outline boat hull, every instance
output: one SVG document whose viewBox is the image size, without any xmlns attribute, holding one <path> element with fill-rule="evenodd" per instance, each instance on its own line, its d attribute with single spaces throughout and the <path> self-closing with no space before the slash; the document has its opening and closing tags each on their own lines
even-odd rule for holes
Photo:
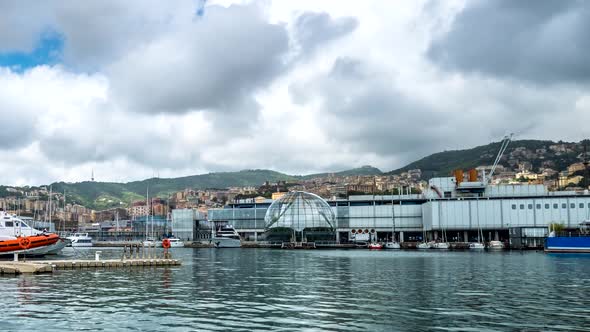
<svg viewBox="0 0 590 332">
<path fill-rule="evenodd" d="M 430 244 L 426 243 L 420 243 L 417 245 L 417 249 L 423 250 L 427 249 L 431 249 L 431 248 Z"/>
<path fill-rule="evenodd" d="M 554 253 L 590 253 L 590 236 L 585 236 L 581 237 L 550 237 L 546 238 L 545 243 L 545 252 Z"/>
<path fill-rule="evenodd" d="M 241 247 L 241 242 L 239 239 L 225 238 L 213 238 L 212 237 L 211 242 L 216 248 L 237 248 Z"/>
<path fill-rule="evenodd" d="M 444 242 L 439 242 L 441 243 L 436 243 L 432 244 L 432 249 L 445 250 L 449 249 L 450 247 L 448 243 Z"/>
<path fill-rule="evenodd" d="M 401 247 L 399 243 L 395 242 L 389 242 L 384 245 L 385 249 L 401 249 Z"/>
<path fill-rule="evenodd" d="M 469 245 L 469 249 L 472 250 L 483 250 L 485 249 L 485 245 L 482 243 L 470 243 Z"/>
<path fill-rule="evenodd" d="M 162 246 L 162 242 L 160 241 L 151 241 L 147 240 L 149 241 L 143 241 L 143 246 L 146 247 L 157 248 L 161 248 Z"/>
<path fill-rule="evenodd" d="M 22 237 L 0 241 L 0 253 L 5 254 L 20 253 L 24 253 L 33 251 L 36 249 L 42 249 L 48 246 L 55 244 L 59 240 L 59 236 L 56 234 L 50 233 L 52 234 L 45 234 Z M 27 246 L 22 246 L 26 239 Z"/>
</svg>

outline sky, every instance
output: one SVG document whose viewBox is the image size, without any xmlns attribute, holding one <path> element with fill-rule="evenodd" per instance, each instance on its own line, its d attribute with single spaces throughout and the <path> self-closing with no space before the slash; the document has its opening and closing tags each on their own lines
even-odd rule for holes
<svg viewBox="0 0 590 332">
<path fill-rule="evenodd" d="M 92 0 L 33 1 L 9 0 L 0 1 L 0 184 L 37 185 L 60 181 L 89 181 L 93 170 L 97 181 L 127 182 L 155 176 L 168 177 L 248 169 L 271 169 L 292 174 L 342 170 L 369 164 L 388 172 L 434 152 L 478 146 L 500 140 L 506 134 L 515 132 L 515 139 L 541 139 L 577 141 L 590 137 L 590 60 L 590 1 L 482 0 L 314 1 Z"/>
</svg>

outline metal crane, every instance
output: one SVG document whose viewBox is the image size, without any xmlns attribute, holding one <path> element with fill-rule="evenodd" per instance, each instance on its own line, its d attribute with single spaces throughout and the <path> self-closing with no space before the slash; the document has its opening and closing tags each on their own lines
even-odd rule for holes
<svg viewBox="0 0 590 332">
<path fill-rule="evenodd" d="M 512 138 L 514 134 L 512 132 L 511 134 L 504 136 L 503 140 L 502 140 L 500 149 L 497 155 L 491 170 L 486 180 L 486 176 L 485 171 L 484 169 L 483 176 L 483 181 L 484 185 L 488 185 L 492 178 L 496 168 Z"/>
</svg>

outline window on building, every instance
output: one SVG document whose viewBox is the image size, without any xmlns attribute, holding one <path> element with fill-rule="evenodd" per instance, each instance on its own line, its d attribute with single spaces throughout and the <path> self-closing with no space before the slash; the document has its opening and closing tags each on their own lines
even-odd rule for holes
<svg viewBox="0 0 590 332">
<path fill-rule="evenodd" d="M 528 209 L 530 209 L 528 210 L 533 209 L 533 204 L 528 204 Z"/>
<path fill-rule="evenodd" d="M 567 204 L 566 203 L 562 203 L 562 209 L 566 209 L 567 208 Z"/>
<path fill-rule="evenodd" d="M 580 209 L 584 208 L 584 203 L 579 203 L 579 208 L 582 208 Z"/>
<path fill-rule="evenodd" d="M 554 209 L 557 209 L 558 208 L 558 204 L 556 203 L 554 203 L 553 206 Z"/>
<path fill-rule="evenodd" d="M 516 204 L 512 204 L 512 209 L 515 210 L 516 210 Z"/>
<path fill-rule="evenodd" d="M 524 204 L 520 204 L 520 209 L 523 210 L 524 208 Z"/>
<path fill-rule="evenodd" d="M 541 204 L 536 204 L 536 209 L 541 209 Z"/>
<path fill-rule="evenodd" d="M 545 209 L 549 209 L 550 208 L 550 204 L 546 203 L 545 205 Z"/>
<path fill-rule="evenodd" d="M 575 203 L 571 203 L 570 206 L 571 209 L 574 209 L 575 207 Z"/>
</svg>

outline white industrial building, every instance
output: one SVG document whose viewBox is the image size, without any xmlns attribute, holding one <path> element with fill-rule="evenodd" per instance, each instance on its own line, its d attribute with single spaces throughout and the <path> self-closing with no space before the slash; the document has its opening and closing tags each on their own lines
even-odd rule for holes
<svg viewBox="0 0 590 332">
<path fill-rule="evenodd" d="M 490 186 L 472 182 L 458 183 L 455 177 L 434 178 L 429 181 L 429 189 L 418 195 L 369 195 L 351 196 L 345 200 L 335 200 L 327 201 L 336 216 L 337 241 L 343 243 L 350 241 L 353 233 L 366 232 L 372 233 L 375 240 L 384 240 L 390 238 L 393 231 L 398 241 L 422 241 L 425 234 L 430 240 L 438 238 L 445 231 L 449 241 L 468 242 L 476 239 L 478 230 L 482 230 L 486 240 L 507 240 L 509 236 L 509 229 L 522 228 L 530 234 L 543 234 L 550 223 L 561 223 L 568 229 L 575 230 L 579 223 L 590 217 L 590 196 L 588 192 L 580 193 L 566 191 L 560 192 L 549 192 L 544 185 L 504 185 Z M 224 208 L 209 210 L 209 220 L 213 222 L 222 222 L 232 224 L 245 240 L 256 241 L 264 239 L 265 225 L 264 218 L 270 202 L 258 203 L 245 201 L 230 204 Z"/>
</svg>

